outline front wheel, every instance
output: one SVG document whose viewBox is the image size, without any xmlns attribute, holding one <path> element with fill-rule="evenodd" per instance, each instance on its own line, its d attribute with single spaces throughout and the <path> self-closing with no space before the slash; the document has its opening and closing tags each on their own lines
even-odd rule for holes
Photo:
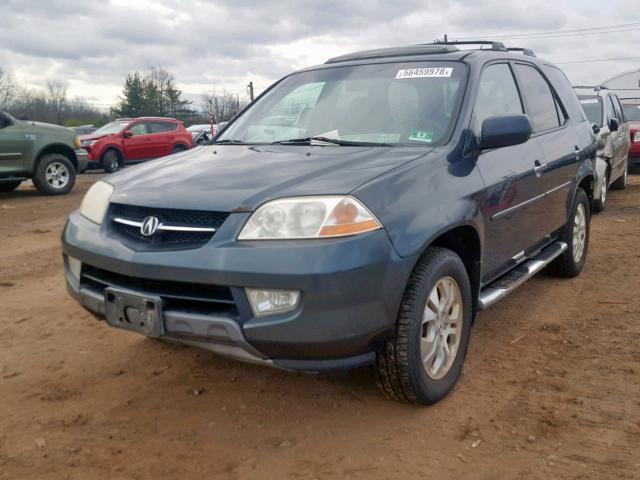
<svg viewBox="0 0 640 480">
<path fill-rule="evenodd" d="M 590 219 L 589 200 L 585 191 L 578 187 L 568 223 L 565 226 L 559 240 L 567 244 L 567 248 L 550 266 L 550 272 L 558 276 L 570 278 L 574 277 L 580 274 L 585 264 L 588 250 L 590 231 Z"/>
<path fill-rule="evenodd" d="M 120 163 L 120 156 L 116 150 L 110 149 L 105 152 L 102 156 L 101 161 L 101 165 L 106 173 L 113 173 L 119 169 Z"/>
<path fill-rule="evenodd" d="M 76 178 L 76 173 L 75 168 L 68 158 L 60 154 L 55 153 L 43 156 L 38 162 L 32 181 L 39 192 L 46 195 L 59 195 L 68 193 L 73 188 Z"/>
<path fill-rule="evenodd" d="M 401 305 L 394 336 L 386 341 L 384 346 L 377 355 L 374 367 L 377 382 L 382 391 L 390 397 L 418 404 L 433 404 L 445 397 L 452 389 L 460 376 L 468 345 L 472 316 L 472 298 L 469 278 L 465 267 L 460 257 L 448 249 L 437 247 L 430 247 L 415 267 L 409 280 Z"/>
<path fill-rule="evenodd" d="M 174 154 L 176 154 L 187 150 L 187 148 L 185 146 L 181 145 L 177 145 L 175 146 L 174 146 L 171 153 Z"/>
</svg>

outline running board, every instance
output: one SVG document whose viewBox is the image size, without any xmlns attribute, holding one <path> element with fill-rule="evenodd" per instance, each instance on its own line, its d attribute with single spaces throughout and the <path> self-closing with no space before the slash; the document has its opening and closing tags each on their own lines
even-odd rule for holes
<svg viewBox="0 0 640 480">
<path fill-rule="evenodd" d="M 484 310 L 506 296 L 533 276 L 538 273 L 567 249 L 567 244 L 563 242 L 556 242 L 541 250 L 537 256 L 519 265 L 509 272 L 484 288 L 479 294 L 478 305 L 478 310 Z"/>
</svg>

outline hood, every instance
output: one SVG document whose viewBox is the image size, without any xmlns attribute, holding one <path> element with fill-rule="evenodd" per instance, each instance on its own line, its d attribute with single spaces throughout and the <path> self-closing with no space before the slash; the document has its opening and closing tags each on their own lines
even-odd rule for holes
<svg viewBox="0 0 640 480">
<path fill-rule="evenodd" d="M 24 121 L 24 125 L 27 129 L 31 126 L 35 127 L 39 130 L 44 130 L 59 133 L 64 133 L 71 136 L 76 136 L 75 132 L 68 128 L 53 124 L 41 122 Z"/>
<path fill-rule="evenodd" d="M 223 211 L 252 211 L 266 201 L 282 197 L 329 194 L 347 194 L 368 181 L 414 159 L 427 155 L 434 150 L 417 147 L 348 147 L 326 146 L 247 146 L 217 145 L 197 148 L 121 171 L 105 179 L 116 187 L 111 202 L 153 207 Z"/>
<path fill-rule="evenodd" d="M 84 135 L 81 135 L 80 138 L 81 141 L 90 140 L 98 140 L 109 136 L 116 135 L 114 134 L 97 134 L 99 135 L 93 134 L 88 134 Z"/>
</svg>

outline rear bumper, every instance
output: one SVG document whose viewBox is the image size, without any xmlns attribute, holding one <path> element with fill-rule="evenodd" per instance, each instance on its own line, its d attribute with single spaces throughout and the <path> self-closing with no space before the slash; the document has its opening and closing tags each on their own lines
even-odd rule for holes
<svg viewBox="0 0 640 480">
<path fill-rule="evenodd" d="M 115 274 L 116 282 L 131 279 L 137 288 L 156 295 L 161 282 L 209 285 L 229 289 L 235 308 L 202 314 L 183 302 L 163 312 L 165 337 L 169 340 L 206 349 L 241 360 L 295 370 L 315 371 L 355 367 L 372 362 L 377 345 L 393 331 L 401 298 L 415 259 L 403 259 L 397 255 L 384 231 L 378 231 L 356 237 L 316 241 L 258 242 L 235 242 L 236 235 L 249 214 L 232 214 L 210 242 L 202 248 L 180 251 L 134 251 L 107 235 L 104 229 L 73 213 L 62 236 L 68 292 L 84 307 L 100 318 L 105 315 L 104 294 L 96 285 L 74 276 L 68 265 L 67 255 L 80 260 L 83 264 Z M 301 290 L 301 300 L 296 310 L 291 313 L 255 318 L 245 296 L 245 287 Z M 148 279 L 151 291 L 143 287 Z"/>
</svg>

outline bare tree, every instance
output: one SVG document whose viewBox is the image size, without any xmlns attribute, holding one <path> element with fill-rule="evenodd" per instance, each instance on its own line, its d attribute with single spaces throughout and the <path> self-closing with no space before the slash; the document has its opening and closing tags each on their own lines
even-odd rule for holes
<svg viewBox="0 0 640 480">
<path fill-rule="evenodd" d="M 224 90 L 219 95 L 215 89 L 206 92 L 201 95 L 202 101 L 202 111 L 205 116 L 209 118 L 213 117 L 214 122 L 216 123 L 228 121 L 236 115 L 242 106 L 238 95 L 229 92 Z"/>
<path fill-rule="evenodd" d="M 62 114 L 67 98 L 67 92 L 68 88 L 66 84 L 58 80 L 53 79 L 49 79 L 46 84 L 47 94 L 47 99 L 56 113 L 56 120 L 58 124 L 62 124 Z"/>
<path fill-rule="evenodd" d="M 19 87 L 12 74 L 5 71 L 0 66 L 0 109 L 4 110 L 8 110 L 16 100 L 19 94 Z"/>
</svg>

